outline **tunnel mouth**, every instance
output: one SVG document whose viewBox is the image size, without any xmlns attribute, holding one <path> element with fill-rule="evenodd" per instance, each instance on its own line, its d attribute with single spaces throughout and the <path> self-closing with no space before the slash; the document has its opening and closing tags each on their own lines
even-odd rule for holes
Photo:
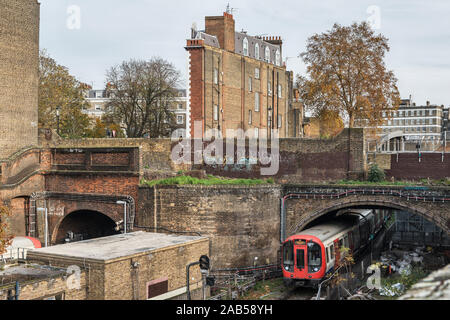
<svg viewBox="0 0 450 320">
<path fill-rule="evenodd" d="M 116 229 L 116 222 L 101 212 L 89 210 L 79 210 L 71 213 L 64 218 L 59 226 L 56 239 L 55 244 L 61 244 L 104 237 L 120 233 Z"/>
</svg>

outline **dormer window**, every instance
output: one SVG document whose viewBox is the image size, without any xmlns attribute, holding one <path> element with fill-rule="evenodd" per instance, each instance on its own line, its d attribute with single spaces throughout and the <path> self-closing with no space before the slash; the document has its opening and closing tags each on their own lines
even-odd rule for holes
<svg viewBox="0 0 450 320">
<path fill-rule="evenodd" d="M 243 43 L 243 52 L 244 56 L 248 56 L 249 54 L 248 46 L 248 42 L 247 38 L 244 38 Z"/>
<path fill-rule="evenodd" d="M 257 42 L 255 45 L 255 59 L 259 60 L 260 58 L 259 45 Z"/>
<path fill-rule="evenodd" d="M 266 47 L 265 50 L 265 61 L 270 63 L 270 51 L 269 47 Z"/>
<path fill-rule="evenodd" d="M 280 51 L 281 50 L 277 49 L 276 54 L 276 65 L 279 66 L 281 65 L 281 58 Z"/>
</svg>

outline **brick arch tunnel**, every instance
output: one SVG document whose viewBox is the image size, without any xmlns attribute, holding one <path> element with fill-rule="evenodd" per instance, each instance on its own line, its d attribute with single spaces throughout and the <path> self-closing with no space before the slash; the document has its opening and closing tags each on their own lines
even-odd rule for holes
<svg viewBox="0 0 450 320">
<path fill-rule="evenodd" d="M 316 221 L 318 221 L 340 210 L 350 208 L 363 208 L 386 209 L 403 211 L 418 215 L 433 223 L 449 235 L 449 230 L 448 219 L 445 217 L 441 217 L 433 212 L 422 206 L 411 204 L 413 203 L 404 203 L 401 201 L 371 200 L 366 199 L 359 201 L 355 199 L 348 199 L 348 201 L 344 201 L 340 200 L 336 201 L 328 201 L 326 205 L 318 206 L 314 209 L 308 212 L 291 212 L 291 215 L 288 214 L 286 218 L 285 237 L 299 232 L 308 227 Z"/>
<path fill-rule="evenodd" d="M 120 233 L 115 229 L 117 225 L 115 221 L 106 215 L 100 212 L 92 210 L 78 210 L 72 212 L 64 217 L 64 218 L 57 227 L 56 237 L 52 240 L 56 244 L 61 244 L 69 242 L 92 239 L 116 234 Z M 71 239 L 68 241 L 65 239 Z"/>
</svg>

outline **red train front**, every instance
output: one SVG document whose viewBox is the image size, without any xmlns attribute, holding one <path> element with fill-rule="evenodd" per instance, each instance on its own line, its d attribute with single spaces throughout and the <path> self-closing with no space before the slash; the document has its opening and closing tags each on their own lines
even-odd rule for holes
<svg viewBox="0 0 450 320">
<path fill-rule="evenodd" d="M 283 254 L 283 275 L 286 285 L 290 286 L 295 283 L 306 286 L 316 286 L 324 277 L 326 273 L 325 248 L 322 242 L 317 237 L 308 235 L 296 235 L 287 239 L 283 244 L 282 252 Z"/>
</svg>

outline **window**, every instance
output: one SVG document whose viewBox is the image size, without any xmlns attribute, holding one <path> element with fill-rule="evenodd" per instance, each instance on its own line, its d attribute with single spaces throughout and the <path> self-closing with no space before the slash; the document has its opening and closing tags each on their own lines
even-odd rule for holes
<svg viewBox="0 0 450 320">
<path fill-rule="evenodd" d="M 308 273 L 314 273 L 318 272 L 321 268 L 322 261 L 321 250 L 321 246 L 314 242 L 308 242 Z"/>
<path fill-rule="evenodd" d="M 216 68 L 214 68 L 214 84 L 218 84 L 218 69 Z"/>
<path fill-rule="evenodd" d="M 249 110 L 248 120 L 248 124 L 251 125 L 252 123 L 252 110 Z"/>
<path fill-rule="evenodd" d="M 335 256 L 335 252 L 334 245 L 333 243 L 330 247 L 330 257 L 331 259 L 329 260 L 333 260 Z"/>
<path fill-rule="evenodd" d="M 168 278 L 164 278 L 152 281 L 151 281 L 147 283 L 147 299 L 150 299 L 158 296 L 168 292 Z"/>
<path fill-rule="evenodd" d="M 257 42 L 255 45 L 255 59 L 259 59 L 258 60 L 260 59 L 259 44 Z"/>
<path fill-rule="evenodd" d="M 266 47 L 265 50 L 265 61 L 270 63 L 270 51 L 269 47 Z"/>
<path fill-rule="evenodd" d="M 218 121 L 219 107 L 218 105 L 215 105 L 213 109 L 213 117 L 214 121 Z"/>
<path fill-rule="evenodd" d="M 328 263 L 330 260 L 329 247 L 327 247 L 326 250 L 326 262 Z"/>
<path fill-rule="evenodd" d="M 293 271 L 294 259 L 293 242 L 291 241 L 287 241 L 283 246 L 283 264 L 286 271 Z"/>
<path fill-rule="evenodd" d="M 268 81 L 268 91 L 267 89 L 268 93 L 268 96 L 271 96 L 272 94 L 272 86 L 271 81 Z"/>
<path fill-rule="evenodd" d="M 260 110 L 260 95 L 257 91 L 257 93 L 255 93 L 255 112 L 259 112 Z"/>
<path fill-rule="evenodd" d="M 259 68 L 255 68 L 255 79 L 259 79 L 260 77 L 260 69 Z"/>
<path fill-rule="evenodd" d="M 97 111 L 101 111 L 102 110 L 101 105 L 97 104 L 95 106 L 95 110 Z"/>
<path fill-rule="evenodd" d="M 278 115 L 278 128 L 281 128 L 282 126 L 282 115 Z"/>
<path fill-rule="evenodd" d="M 276 54 L 276 65 L 279 66 L 281 65 L 281 59 L 280 50 L 277 49 Z"/>
<path fill-rule="evenodd" d="M 281 98 L 282 98 L 282 85 L 278 85 L 278 97 Z"/>
<path fill-rule="evenodd" d="M 250 77 L 248 78 L 249 84 L 249 92 L 252 92 L 252 78 Z"/>
<path fill-rule="evenodd" d="M 179 110 L 183 109 L 183 104 L 181 103 L 178 104 L 178 109 L 181 109 Z"/>
<path fill-rule="evenodd" d="M 247 38 L 244 38 L 243 43 L 243 53 L 246 57 L 247 56 L 249 55 L 248 48 L 248 42 Z"/>
<path fill-rule="evenodd" d="M 177 115 L 177 124 L 182 124 L 184 123 L 184 119 L 183 115 Z"/>
<path fill-rule="evenodd" d="M 258 139 L 259 137 L 259 128 L 254 128 L 254 138 Z"/>
</svg>

